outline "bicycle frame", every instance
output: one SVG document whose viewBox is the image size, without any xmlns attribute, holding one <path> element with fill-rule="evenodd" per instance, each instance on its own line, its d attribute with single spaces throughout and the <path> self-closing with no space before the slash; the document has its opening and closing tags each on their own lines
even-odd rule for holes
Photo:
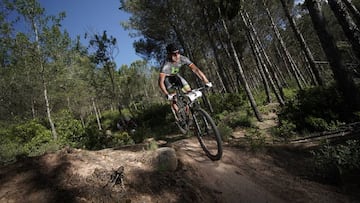
<svg viewBox="0 0 360 203">
<path fill-rule="evenodd" d="M 178 86 L 176 89 L 176 94 L 174 98 L 178 107 L 178 112 L 172 111 L 176 117 L 178 114 L 178 119 L 176 123 L 181 131 L 185 134 L 188 132 L 190 125 L 195 125 L 195 132 L 201 146 L 206 154 L 211 160 L 215 161 L 221 159 L 222 154 L 222 150 L 221 137 L 215 123 L 209 114 L 203 109 L 201 107 L 198 99 L 203 96 L 203 91 L 206 87 L 201 87 L 193 90 L 187 93 L 182 92 L 182 91 Z M 193 122 L 189 123 L 191 119 Z"/>
<path fill-rule="evenodd" d="M 189 123 L 190 115 L 192 115 L 194 121 L 196 120 L 193 116 L 194 110 L 200 107 L 200 105 L 198 99 L 203 96 L 203 95 L 202 91 L 206 88 L 205 87 L 201 87 L 196 89 L 191 90 L 190 92 L 184 93 L 181 89 L 180 87 L 175 87 L 175 90 L 176 94 L 174 97 L 174 99 L 176 103 L 178 108 L 178 112 L 177 112 L 172 108 L 173 113 L 175 117 L 175 118 L 179 119 L 184 122 L 188 125 Z M 180 126 L 179 125 L 180 130 L 185 134 L 187 133 L 189 126 L 185 126 L 187 127 L 185 129 Z M 179 114 L 181 118 L 177 118 L 178 116 Z M 181 119 L 186 119 L 184 120 Z"/>
</svg>

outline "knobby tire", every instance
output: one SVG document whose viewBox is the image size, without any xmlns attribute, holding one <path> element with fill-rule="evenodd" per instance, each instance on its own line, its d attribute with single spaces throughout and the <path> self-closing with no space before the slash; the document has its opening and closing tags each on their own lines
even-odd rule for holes
<svg viewBox="0 0 360 203">
<path fill-rule="evenodd" d="M 201 108 L 197 108 L 193 113 L 194 113 L 193 118 L 194 116 L 194 124 L 196 128 L 196 132 L 195 132 L 198 139 L 203 150 L 210 159 L 214 161 L 220 160 L 222 156 L 223 151 L 222 148 L 222 143 L 219 131 L 215 123 L 211 117 L 205 110 Z"/>
</svg>

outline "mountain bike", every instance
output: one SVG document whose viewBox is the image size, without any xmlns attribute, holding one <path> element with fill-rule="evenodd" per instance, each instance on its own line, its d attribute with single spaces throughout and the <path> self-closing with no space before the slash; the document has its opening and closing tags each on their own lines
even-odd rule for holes
<svg viewBox="0 0 360 203">
<path fill-rule="evenodd" d="M 199 98 L 203 97 L 203 91 L 206 90 L 206 87 L 201 87 L 193 90 L 185 94 L 181 89 L 182 88 L 174 85 L 175 93 L 173 98 L 175 103 L 178 107 L 178 111 L 176 111 L 172 108 L 171 108 L 175 117 L 176 123 L 178 127 L 183 134 L 187 134 L 190 129 L 194 129 L 195 133 L 202 148 L 206 155 L 213 161 L 220 160 L 222 156 L 222 143 L 220 134 L 218 129 L 214 121 L 210 115 L 200 106 Z"/>
</svg>

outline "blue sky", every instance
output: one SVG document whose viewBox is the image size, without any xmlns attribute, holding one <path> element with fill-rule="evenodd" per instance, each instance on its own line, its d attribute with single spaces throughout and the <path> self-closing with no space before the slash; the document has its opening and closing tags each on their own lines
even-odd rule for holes
<svg viewBox="0 0 360 203">
<path fill-rule="evenodd" d="M 136 55 L 132 44 L 136 39 L 129 37 L 129 31 L 125 31 L 120 24 L 120 22 L 128 20 L 130 16 L 129 14 L 118 9 L 120 5 L 120 0 L 38 0 L 43 8 L 45 8 L 46 15 L 56 15 L 63 11 L 66 13 L 66 17 L 62 22 L 63 28 L 68 31 L 73 39 L 79 34 L 83 39 L 85 32 L 92 34 L 97 33 L 103 34 L 102 33 L 105 29 L 109 37 L 111 35 L 117 39 L 119 49 L 119 53 L 114 57 L 118 67 L 120 67 L 123 63 L 128 65 L 137 60 L 141 60 L 141 57 Z M 89 45 L 84 42 L 84 45 Z"/>
</svg>

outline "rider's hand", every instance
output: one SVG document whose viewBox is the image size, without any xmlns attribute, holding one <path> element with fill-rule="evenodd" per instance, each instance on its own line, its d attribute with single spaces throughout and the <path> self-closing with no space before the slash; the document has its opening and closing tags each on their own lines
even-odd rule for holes
<svg viewBox="0 0 360 203">
<path fill-rule="evenodd" d="M 211 82 L 209 82 L 205 84 L 206 87 L 211 88 L 213 86 Z"/>
<path fill-rule="evenodd" d="M 166 94 L 168 95 L 166 96 L 168 100 L 173 100 L 174 95 L 170 94 Z"/>
</svg>

